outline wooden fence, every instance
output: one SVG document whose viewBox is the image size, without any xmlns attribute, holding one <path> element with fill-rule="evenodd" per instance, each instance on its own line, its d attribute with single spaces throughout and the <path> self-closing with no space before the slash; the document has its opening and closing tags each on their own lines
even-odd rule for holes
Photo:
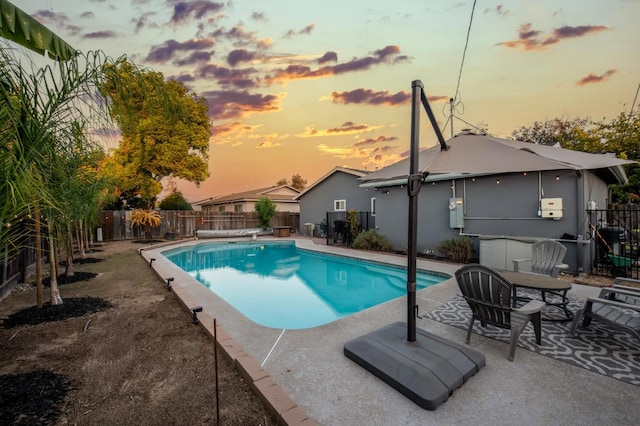
<svg viewBox="0 0 640 426">
<path fill-rule="evenodd" d="M 151 229 L 152 238 L 182 238 L 194 236 L 197 230 L 235 230 L 260 228 L 260 222 L 255 212 L 236 213 L 232 212 L 174 211 L 160 210 L 161 225 Z M 103 241 L 144 238 L 144 229 L 131 225 L 131 210 L 118 210 L 116 211 L 102 211 L 100 215 L 100 225 L 96 236 L 98 240 L 101 234 Z M 299 213 L 281 212 L 276 212 L 271 222 L 272 227 L 279 227 L 283 226 L 290 227 L 292 232 L 299 232 Z"/>
</svg>

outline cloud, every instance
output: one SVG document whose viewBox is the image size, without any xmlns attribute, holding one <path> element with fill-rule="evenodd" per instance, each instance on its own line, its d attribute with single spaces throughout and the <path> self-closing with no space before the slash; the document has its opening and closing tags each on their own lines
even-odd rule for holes
<svg viewBox="0 0 640 426">
<path fill-rule="evenodd" d="M 206 51 L 200 50 L 202 51 L 195 51 L 191 53 L 188 57 L 182 59 L 178 59 L 173 62 L 174 65 L 179 66 L 191 65 L 204 62 L 208 62 L 211 58 L 214 53 L 211 51 Z"/>
<path fill-rule="evenodd" d="M 361 58 L 355 58 L 348 62 L 331 66 L 323 66 L 314 70 L 310 66 L 301 64 L 293 64 L 283 68 L 275 70 L 271 75 L 265 76 L 264 82 L 268 85 L 275 83 L 282 83 L 292 80 L 319 78 L 353 72 L 367 70 L 374 66 L 381 64 L 403 62 L 410 60 L 406 55 L 399 55 L 400 49 L 398 46 L 386 46 L 385 48 L 375 51 L 372 56 L 368 56 Z"/>
<path fill-rule="evenodd" d="M 182 83 L 189 83 L 195 81 L 195 77 L 192 75 L 188 73 L 181 73 L 177 75 L 168 76 L 167 79 L 170 80 L 175 80 Z"/>
<path fill-rule="evenodd" d="M 196 1 L 187 1 L 177 2 L 174 6 L 174 12 L 170 22 L 173 24 L 184 24 L 192 14 L 194 18 L 199 19 L 209 13 L 221 11 L 224 7 L 225 4 L 202 0 L 198 0 Z"/>
<path fill-rule="evenodd" d="M 332 51 L 327 51 L 322 57 L 318 58 L 317 63 L 321 65 L 328 62 L 337 62 L 338 58 L 337 53 Z"/>
<path fill-rule="evenodd" d="M 271 39 L 267 38 L 260 39 L 257 37 L 255 32 L 247 32 L 242 25 L 236 25 L 230 29 L 220 28 L 210 33 L 209 36 L 214 38 L 217 40 L 221 40 L 230 41 L 234 47 L 242 47 L 253 46 L 259 50 L 265 50 L 270 47 L 273 43 Z"/>
<path fill-rule="evenodd" d="M 602 26 L 579 26 L 575 27 L 567 26 L 560 27 L 552 30 L 551 34 L 545 35 L 539 30 L 532 30 L 532 23 L 526 23 L 521 25 L 518 31 L 520 36 L 517 40 L 501 42 L 497 45 L 503 45 L 509 48 L 521 49 L 526 51 L 531 50 L 541 50 L 550 45 L 556 44 L 565 39 L 575 38 L 603 31 L 608 30 L 608 27 Z"/>
<path fill-rule="evenodd" d="M 148 12 L 137 18 L 133 18 L 130 22 L 135 23 L 134 31 L 136 34 L 146 27 L 155 28 L 159 28 L 159 25 L 153 22 L 149 23 L 149 17 L 156 15 L 156 12 Z"/>
<path fill-rule="evenodd" d="M 149 62 L 163 64 L 174 58 L 174 56 L 180 52 L 196 50 L 200 50 L 213 47 L 214 43 L 212 39 L 204 38 L 206 39 L 191 39 L 181 43 L 172 39 L 166 40 L 163 44 L 152 47 L 145 60 Z"/>
<path fill-rule="evenodd" d="M 251 15 L 251 19 L 255 20 L 253 21 L 265 22 L 268 20 L 265 14 L 261 12 L 253 12 Z"/>
<path fill-rule="evenodd" d="M 364 158 L 368 157 L 369 153 L 367 150 L 350 147 L 332 147 L 326 144 L 320 144 L 316 147 L 321 153 L 328 154 L 337 158 L 343 159 Z"/>
<path fill-rule="evenodd" d="M 244 49 L 237 49 L 230 52 L 227 57 L 227 62 L 230 66 L 234 67 L 239 64 L 245 62 L 250 62 L 262 56 L 262 55 L 255 52 L 250 52 Z"/>
<path fill-rule="evenodd" d="M 297 136 L 305 138 L 312 137 L 340 136 L 354 134 L 359 134 L 376 130 L 382 126 L 372 126 L 365 124 L 357 124 L 350 121 L 347 121 L 340 126 L 332 128 L 321 130 L 316 129 L 312 126 L 306 127 L 304 132 Z"/>
<path fill-rule="evenodd" d="M 370 138 L 362 139 L 355 143 L 353 147 L 360 147 L 376 145 L 382 143 L 394 141 L 396 141 L 398 138 L 394 136 L 381 135 L 375 138 Z"/>
<path fill-rule="evenodd" d="M 400 91 L 395 94 L 391 94 L 387 91 L 374 91 L 370 89 L 365 89 L 361 88 L 346 92 L 331 92 L 330 98 L 332 99 L 333 103 L 348 104 L 360 104 L 383 105 L 390 105 L 392 106 L 409 103 L 411 99 L 411 93 L 403 91 Z"/>
<path fill-rule="evenodd" d="M 282 144 L 278 142 L 267 141 L 263 141 L 263 142 L 258 143 L 256 147 L 260 149 L 261 148 L 273 148 L 282 146 Z"/>
<path fill-rule="evenodd" d="M 95 31 L 97 32 L 92 32 L 84 34 L 82 38 L 89 39 L 106 39 L 113 38 L 117 37 L 117 33 L 113 31 Z"/>
<path fill-rule="evenodd" d="M 361 104 L 378 105 L 395 106 L 410 103 L 412 94 L 403 90 L 391 95 L 388 91 L 376 91 L 361 88 L 346 92 L 332 92 L 330 98 L 334 103 L 347 104 Z M 430 102 L 438 102 L 447 101 L 449 97 L 442 95 L 429 95 L 427 97 Z"/>
<path fill-rule="evenodd" d="M 95 18 L 95 14 L 93 12 L 89 11 L 88 11 L 81 14 L 80 17 L 84 19 L 90 19 Z"/>
<path fill-rule="evenodd" d="M 253 94 L 246 91 L 205 91 L 199 95 L 207 99 L 211 116 L 216 119 L 239 119 L 251 114 L 278 111 L 281 109 L 280 104 L 284 94 L 276 95 Z"/>
<path fill-rule="evenodd" d="M 71 35 L 76 35 L 83 29 L 76 25 L 71 23 L 71 19 L 64 13 L 55 13 L 48 10 L 39 10 L 32 14 L 31 16 L 41 23 L 47 26 L 56 28 L 63 30 Z"/>
<path fill-rule="evenodd" d="M 282 37 L 286 39 L 291 38 L 296 35 L 307 35 L 311 34 L 311 33 L 315 27 L 315 23 L 311 23 L 303 28 L 297 31 L 296 31 L 292 29 L 288 30 Z"/>
<path fill-rule="evenodd" d="M 498 5 L 494 8 L 487 8 L 484 10 L 484 14 L 487 14 L 493 12 L 500 16 L 507 16 L 511 15 L 511 12 L 503 7 L 502 5 Z"/>
<path fill-rule="evenodd" d="M 576 81 L 576 85 L 581 86 L 594 83 L 598 83 L 602 82 L 606 80 L 618 71 L 614 69 L 610 69 L 603 74 L 598 76 L 592 73 L 584 77 L 577 82 Z"/>
<path fill-rule="evenodd" d="M 212 133 L 214 137 L 217 137 L 225 135 L 239 133 L 243 133 L 251 131 L 253 127 L 243 124 L 239 121 L 235 121 L 231 123 L 227 123 L 220 125 L 216 126 L 212 126 Z"/>
<path fill-rule="evenodd" d="M 206 64 L 199 67 L 196 71 L 199 78 L 206 79 L 215 79 L 218 84 L 224 87 L 235 87 L 241 89 L 245 89 L 259 87 L 259 82 L 252 76 L 257 73 L 257 70 L 253 68 L 233 69 L 212 64 Z"/>
</svg>

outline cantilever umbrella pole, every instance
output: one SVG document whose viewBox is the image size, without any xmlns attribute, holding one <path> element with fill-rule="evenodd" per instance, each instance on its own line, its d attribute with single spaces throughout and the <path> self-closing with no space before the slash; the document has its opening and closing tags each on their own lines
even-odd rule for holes
<svg viewBox="0 0 640 426">
<path fill-rule="evenodd" d="M 447 149 L 446 143 L 424 93 L 424 86 L 420 80 L 413 80 L 412 85 L 412 107 L 410 153 L 410 168 L 408 177 L 407 188 L 409 199 L 408 236 L 407 296 L 407 342 L 412 343 L 416 342 L 416 320 L 417 316 L 416 291 L 417 236 L 418 202 L 418 196 L 421 184 L 429 172 L 419 172 L 419 147 L 420 103 L 424 107 L 433 128 L 443 151 Z"/>
</svg>

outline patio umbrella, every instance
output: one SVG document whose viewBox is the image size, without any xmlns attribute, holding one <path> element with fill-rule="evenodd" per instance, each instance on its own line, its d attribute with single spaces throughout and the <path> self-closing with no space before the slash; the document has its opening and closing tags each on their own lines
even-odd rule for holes
<svg viewBox="0 0 640 426">
<path fill-rule="evenodd" d="M 615 175 L 624 175 L 621 165 L 634 163 L 634 161 L 620 159 L 608 154 L 595 154 L 549 146 L 468 133 L 461 133 L 445 142 L 441 140 L 440 144 L 413 154 L 418 162 L 414 173 L 428 173 L 432 175 L 477 175 L 552 170 L 583 170 L 608 169 Z M 406 180 L 411 158 L 407 158 L 394 164 L 366 175 L 360 179 L 366 187 L 375 186 L 379 182 Z M 434 130 L 440 134 L 439 130 L 434 123 Z M 418 115 L 414 120 L 420 119 Z"/>
<path fill-rule="evenodd" d="M 432 155 L 434 160 L 447 154 L 451 148 L 446 144 L 424 94 L 422 83 L 417 80 L 412 82 L 412 109 L 411 142 L 407 187 L 409 200 L 408 253 L 407 282 L 407 324 L 398 322 L 349 341 L 344 346 L 345 355 L 409 398 L 423 408 L 432 410 L 447 400 L 452 393 L 486 364 L 485 358 L 481 353 L 422 330 L 418 334 L 416 326 L 417 311 L 416 298 L 416 277 L 418 198 L 421 184 L 428 175 L 427 169 L 420 169 L 418 159 L 420 103 L 422 104 L 428 115 L 440 143 Z"/>
</svg>

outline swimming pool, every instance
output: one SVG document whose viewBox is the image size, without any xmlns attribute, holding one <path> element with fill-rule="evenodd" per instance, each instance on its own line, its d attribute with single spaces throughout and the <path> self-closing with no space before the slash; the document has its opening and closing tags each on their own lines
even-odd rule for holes
<svg viewBox="0 0 640 426">
<path fill-rule="evenodd" d="M 254 322 L 266 327 L 285 329 L 301 329 L 319 326 L 401 296 L 406 295 L 406 269 L 339 256 L 323 254 L 308 250 L 297 248 L 293 241 L 282 242 L 266 242 L 206 243 L 163 251 L 164 256 Z M 418 272 L 417 277 L 417 288 L 421 289 L 450 278 L 442 274 Z"/>
</svg>

